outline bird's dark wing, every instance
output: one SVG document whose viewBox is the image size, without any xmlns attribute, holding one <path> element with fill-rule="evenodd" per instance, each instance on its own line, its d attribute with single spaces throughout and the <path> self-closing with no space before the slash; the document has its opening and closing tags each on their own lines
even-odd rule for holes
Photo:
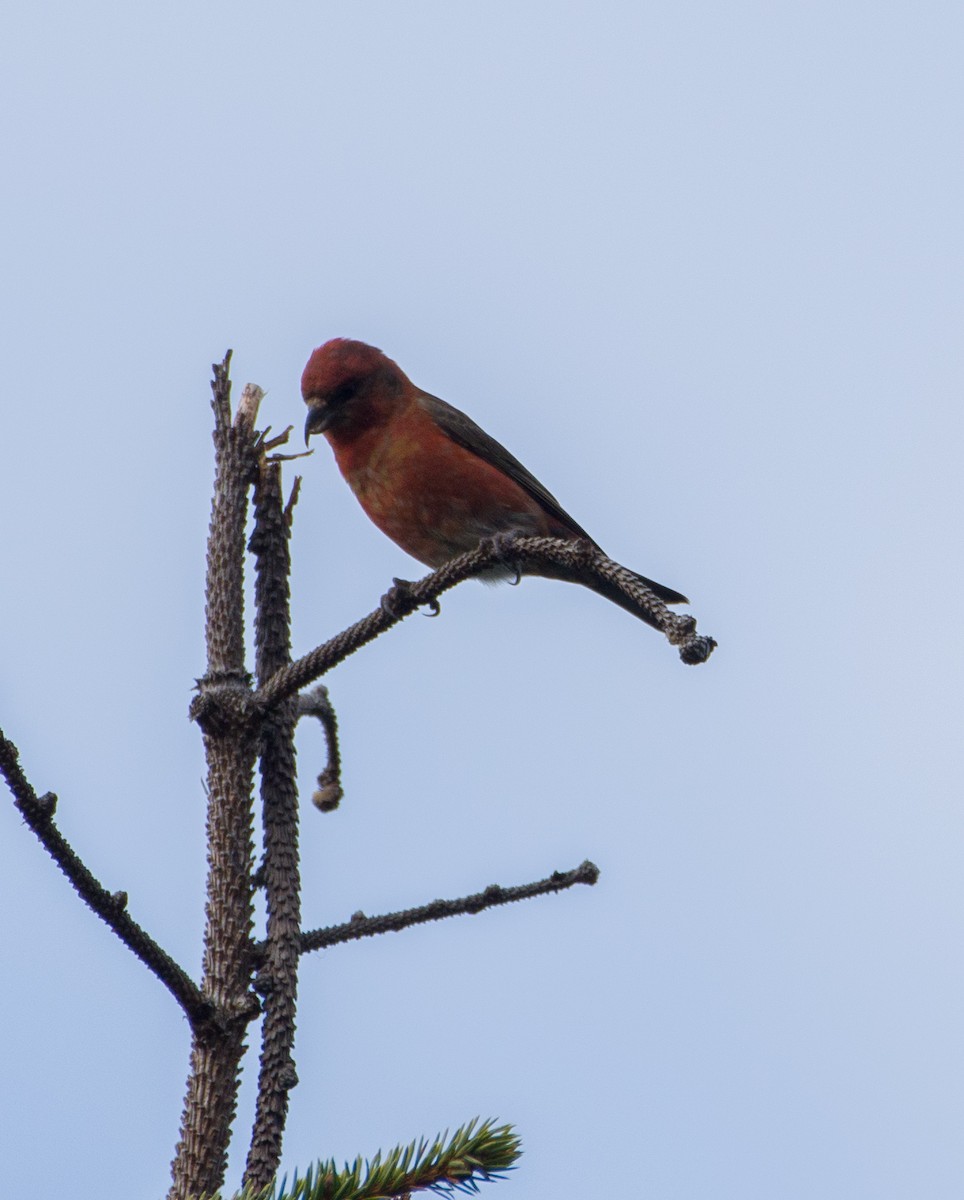
<svg viewBox="0 0 964 1200">
<path fill-rule="evenodd" d="M 567 527 L 574 538 L 581 537 L 601 551 L 598 545 L 560 505 L 553 495 L 507 450 L 466 415 L 443 400 L 421 391 L 417 401 L 447 436 L 458 445 L 499 469 L 534 499 L 550 517 Z M 638 579 L 667 604 L 688 603 L 686 597 L 674 590 L 638 574 Z M 638 608 L 628 603 L 618 588 L 612 588 L 609 598 L 639 616 Z"/>
<path fill-rule="evenodd" d="M 597 543 L 561 506 L 554 496 L 506 449 L 482 429 L 464 413 L 437 397 L 421 392 L 418 398 L 419 403 L 448 437 L 458 445 L 499 469 L 534 499 L 550 517 L 569 528 L 574 537 L 584 538 L 598 549 Z"/>
</svg>

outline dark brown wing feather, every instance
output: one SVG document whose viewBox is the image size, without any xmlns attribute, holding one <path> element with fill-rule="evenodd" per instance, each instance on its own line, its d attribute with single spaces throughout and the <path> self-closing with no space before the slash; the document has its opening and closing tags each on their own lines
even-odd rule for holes
<svg viewBox="0 0 964 1200">
<path fill-rule="evenodd" d="M 575 538 L 583 538 L 601 551 L 597 543 L 561 506 L 554 496 L 503 446 L 488 434 L 465 414 L 438 397 L 420 391 L 418 401 L 445 434 L 458 445 L 493 465 L 503 472 L 535 500 L 549 516 L 567 527 Z M 643 576 L 636 576 L 667 604 L 688 603 L 687 598 L 680 593 Z M 636 615 L 641 615 L 616 588 L 609 598 L 627 608 Z"/>
<path fill-rule="evenodd" d="M 553 518 L 571 529 L 574 537 L 584 538 L 598 548 L 594 540 L 561 506 L 553 495 L 504 447 L 482 429 L 464 413 L 439 398 L 423 392 L 419 394 L 419 402 L 448 437 L 463 448 L 495 466 L 522 488 Z"/>
</svg>

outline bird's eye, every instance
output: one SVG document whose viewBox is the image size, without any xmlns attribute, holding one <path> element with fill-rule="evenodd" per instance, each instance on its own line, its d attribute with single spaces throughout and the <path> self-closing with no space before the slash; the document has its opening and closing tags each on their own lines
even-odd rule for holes
<svg viewBox="0 0 964 1200">
<path fill-rule="evenodd" d="M 347 402 L 353 398 L 357 392 L 358 388 L 358 382 L 350 380 L 342 383 L 332 390 L 329 396 L 329 402 L 334 405 L 341 405 Z"/>
</svg>

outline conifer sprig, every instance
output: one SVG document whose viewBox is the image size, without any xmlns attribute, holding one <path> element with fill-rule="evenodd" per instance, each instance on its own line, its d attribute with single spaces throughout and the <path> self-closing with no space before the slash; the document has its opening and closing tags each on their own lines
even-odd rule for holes
<svg viewBox="0 0 964 1200">
<path fill-rule="evenodd" d="M 290 1185 L 284 1180 L 279 1188 L 254 1195 L 244 1191 L 233 1200 L 389 1200 L 423 1190 L 442 1195 L 477 1192 L 479 1183 L 502 1178 L 515 1164 L 521 1152 L 519 1140 L 509 1125 L 496 1126 L 492 1121 L 481 1122 L 476 1118 L 459 1128 L 449 1140 L 447 1131 L 430 1143 L 425 1139 L 395 1148 L 383 1156 L 379 1151 L 371 1161 L 359 1159 L 339 1169 L 333 1160 L 319 1162 L 302 1177 L 295 1176 Z"/>
</svg>

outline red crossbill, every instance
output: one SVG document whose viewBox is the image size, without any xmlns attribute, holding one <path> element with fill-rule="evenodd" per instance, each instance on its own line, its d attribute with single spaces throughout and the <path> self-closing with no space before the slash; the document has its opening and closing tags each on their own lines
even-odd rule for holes
<svg viewBox="0 0 964 1200">
<path fill-rule="evenodd" d="M 555 498 L 520 462 L 462 412 L 417 388 L 394 362 L 377 349 L 359 341 L 336 338 L 313 351 L 302 376 L 302 393 L 309 410 L 305 426 L 306 443 L 312 434 L 323 433 L 333 448 L 338 466 L 369 518 L 405 551 L 434 569 L 457 555 L 475 549 L 483 538 L 512 533 L 569 540 L 582 539 L 600 548 L 563 509 Z M 642 618 L 648 620 L 614 585 L 565 573 L 565 569 L 524 567 L 522 572 L 583 583 Z M 687 603 L 684 595 L 644 577 L 637 577 L 666 604 Z"/>
</svg>

